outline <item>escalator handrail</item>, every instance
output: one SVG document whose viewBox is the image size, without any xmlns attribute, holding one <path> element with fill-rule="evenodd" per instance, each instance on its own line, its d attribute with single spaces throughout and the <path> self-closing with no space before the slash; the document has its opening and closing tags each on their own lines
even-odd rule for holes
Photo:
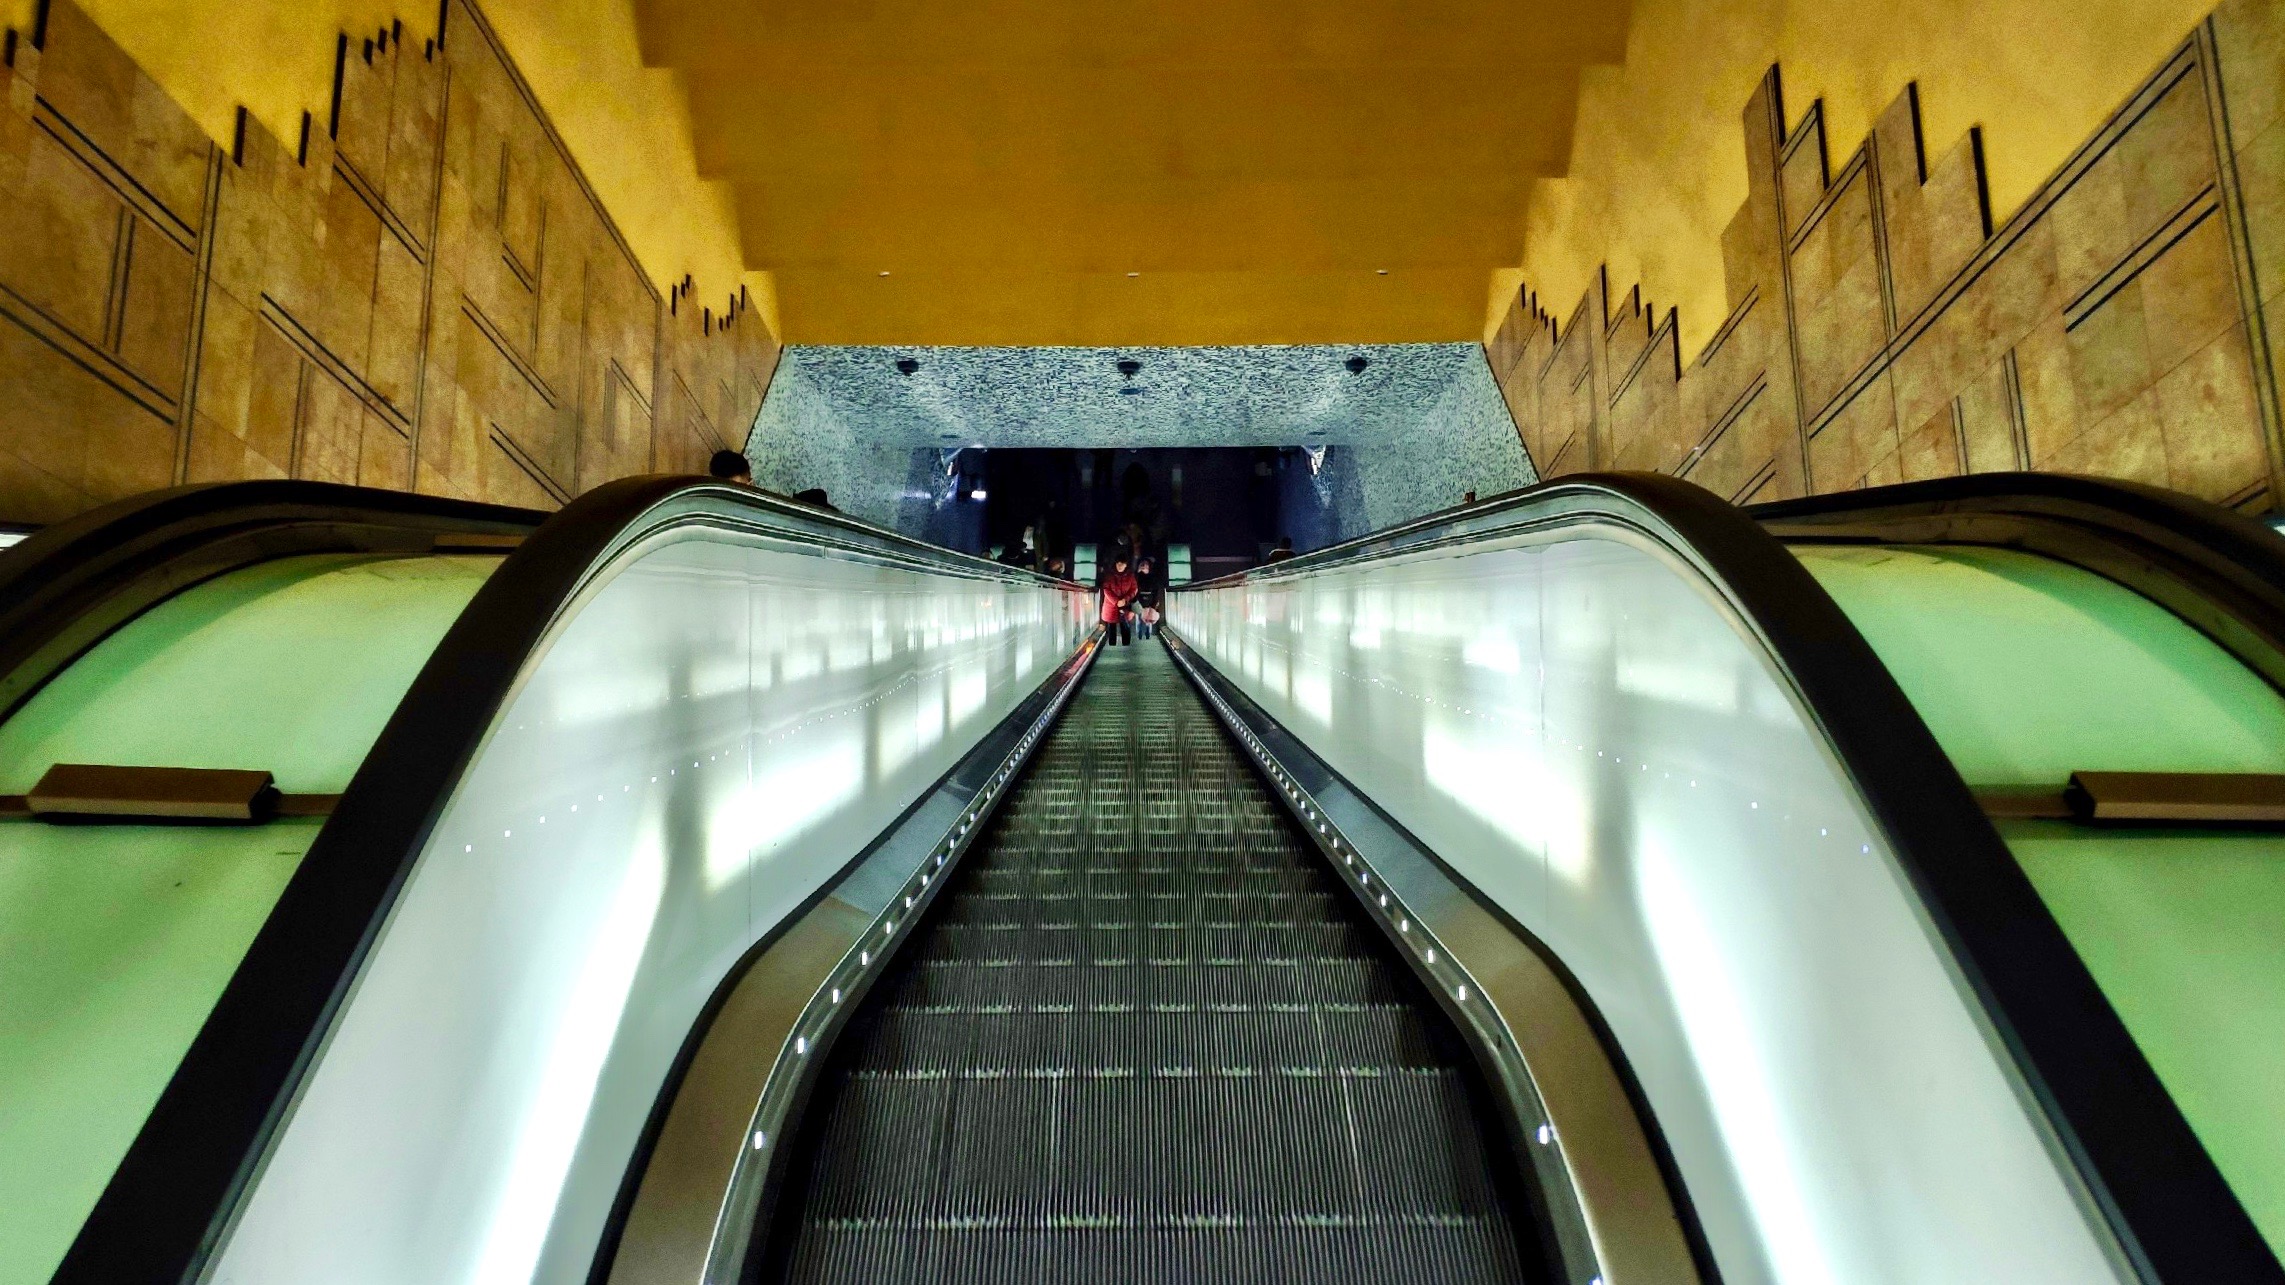
<svg viewBox="0 0 2285 1285">
<path fill-rule="evenodd" d="M 1786 541 L 2015 545 L 2080 567 L 2161 603 L 2285 692 L 2285 537 L 2238 513 L 2171 491 L 2132 482 L 2071 475 L 2010 473 L 1972 475 L 1757 506 L 1746 511 Z"/>
<path fill-rule="evenodd" d="M 2285 605 L 2285 538 L 2266 526 L 2229 509 L 2170 490 L 2126 480 L 2053 473 L 2009 472 L 1967 475 L 1748 506 L 1745 512 L 1764 524 L 1799 524 L 1810 528 L 1818 521 L 1912 509 L 1998 510 L 2012 512 L 2059 512 L 2124 535 L 2156 531 L 2180 539 L 2183 551 L 2200 550 L 2210 555 L 2203 560 L 2215 575 L 2263 587 L 2274 601 Z"/>
<path fill-rule="evenodd" d="M 1864 802 L 2104 1220 L 2142 1280 L 2169 1282 L 2224 1280 L 2285 1285 L 2285 1272 L 1943 749 L 1863 635 L 1796 557 L 1753 517 L 1693 484 L 1660 474 L 1578 474 L 1319 551 L 1179 590 L 1193 592 L 1349 568 L 1425 549 L 1457 549 L 1505 535 L 1587 522 L 1626 527 L 1661 544 L 1723 594 L 1788 680 Z"/>
<path fill-rule="evenodd" d="M 607 483 L 574 500 L 535 529 L 484 583 L 423 665 L 295 872 L 52 1278 L 58 1284 L 193 1280 L 213 1254 L 401 887 L 531 656 L 586 589 L 632 546 L 690 523 L 756 532 L 820 550 L 854 553 L 979 579 L 1016 580 L 1077 592 L 1076 586 L 919 542 L 848 517 L 712 480 L 654 474 Z"/>
<path fill-rule="evenodd" d="M 154 559 L 178 552 L 189 544 L 258 526 L 349 521 L 440 531 L 527 531 L 547 516 L 536 511 L 412 493 L 376 490 L 323 482 L 280 479 L 187 485 L 151 492 L 109 504 L 33 532 L 0 561 L 0 632 L 22 628 L 34 610 L 95 580 L 109 582 L 147 570 Z"/>
<path fill-rule="evenodd" d="M 44 681 L 126 619 L 190 585 L 253 561 L 302 553 L 399 546 L 409 550 L 443 534 L 525 535 L 545 518 L 538 511 L 293 479 L 178 486 L 115 502 L 35 532 L 0 558 L 0 719 L 4 719 Z"/>
</svg>

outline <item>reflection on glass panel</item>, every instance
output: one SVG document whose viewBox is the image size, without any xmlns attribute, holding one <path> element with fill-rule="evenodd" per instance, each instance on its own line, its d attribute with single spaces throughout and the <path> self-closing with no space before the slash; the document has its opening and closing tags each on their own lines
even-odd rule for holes
<svg viewBox="0 0 2285 1285">
<path fill-rule="evenodd" d="M 1752 633 L 1685 561 L 1630 531 L 1586 525 L 1539 535 L 1513 535 L 1170 595 L 1171 622 L 1225 676 L 1550 948 L 1601 1011 L 1653 1110 L 1728 1282 L 1987 1281 L 2079 1282 L 2120 1279 L 2109 1242 L 2025 1105 L 2012 1072 L 1829 749 Z"/>
<path fill-rule="evenodd" d="M 1084 595 L 1033 581 L 940 574 L 686 530 L 632 550 L 545 643 L 440 820 L 232 1236 L 218 1271 L 222 1279 L 427 1281 L 583 1278 L 622 1173 L 671 1063 L 715 985 L 748 949 L 838 873 L 1074 651 L 1091 615 Z"/>
</svg>

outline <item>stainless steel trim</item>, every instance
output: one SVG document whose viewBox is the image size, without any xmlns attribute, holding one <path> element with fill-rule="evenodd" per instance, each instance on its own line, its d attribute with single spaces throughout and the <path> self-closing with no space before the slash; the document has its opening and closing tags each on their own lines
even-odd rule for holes
<svg viewBox="0 0 2285 1285">
<path fill-rule="evenodd" d="M 1589 1018 L 1564 980 L 1516 928 L 1489 912 L 1412 837 L 1235 689 L 1170 628 L 1168 649 L 1368 913 L 1484 1053 L 1523 1137 L 1517 1139 L 1548 1203 L 1546 1218 L 1572 1285 L 1680 1285 L 1703 1279 L 1670 1188 L 1626 1087 Z"/>
<path fill-rule="evenodd" d="M 610 1285 L 687 1285 L 692 1281 L 735 1282 L 741 1278 L 759 1211 L 779 1175 L 782 1135 L 795 1121 L 807 1093 L 809 1073 L 935 897 L 1093 663 L 1097 643 L 1090 641 L 1046 683 L 1018 715 L 985 741 L 839 881 L 826 896 L 753 959 L 712 1020 L 673 1099 L 614 1254 L 608 1261 Z"/>
</svg>

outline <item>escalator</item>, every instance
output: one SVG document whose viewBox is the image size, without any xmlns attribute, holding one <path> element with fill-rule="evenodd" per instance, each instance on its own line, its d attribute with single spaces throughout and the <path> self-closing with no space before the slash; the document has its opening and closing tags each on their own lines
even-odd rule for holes
<svg viewBox="0 0 2285 1285">
<path fill-rule="evenodd" d="M 777 1209 L 764 1278 L 794 1281 L 1010 1280 L 1512 1281 L 1545 1278 L 1529 1210 L 1511 1210 L 1513 1177 L 1497 1173 L 1501 1131 L 1458 1036 L 1284 814 L 1158 645 L 1106 649 L 1057 730 L 892 972 L 841 1038 Z"/>
<path fill-rule="evenodd" d="M 1990 476 L 1739 511 L 1670 478 L 1571 478 L 1172 595 L 1167 646 L 1098 650 L 1084 593 L 738 487 L 651 477 L 603 486 L 552 517 L 302 483 L 188 489 L 45 532 L 0 563 L 0 1282 L 668 1282 L 1214 1279 L 1637 1282 L 2277 1282 L 2285 1231 L 2277 1030 L 2285 1029 L 2276 789 L 2285 779 L 2285 564 L 2272 536 L 2179 497 L 2069 479 Z M 214 826 L 56 803 L 55 768 L 125 764 L 157 784 L 108 804 L 158 809 L 165 771 L 266 771 L 262 812 Z M 2178 824 L 2185 789 L 2227 805 Z"/>
</svg>

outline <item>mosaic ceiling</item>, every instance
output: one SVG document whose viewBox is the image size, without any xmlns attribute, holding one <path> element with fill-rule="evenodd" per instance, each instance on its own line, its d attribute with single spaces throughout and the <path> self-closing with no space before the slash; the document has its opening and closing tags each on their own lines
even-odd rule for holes
<svg viewBox="0 0 2285 1285">
<path fill-rule="evenodd" d="M 1479 344 L 1150 348 L 788 347 L 756 426 L 762 441 L 809 436 L 823 421 L 873 446 L 1116 447 L 1416 444 L 1451 425 L 1507 418 Z"/>
</svg>

